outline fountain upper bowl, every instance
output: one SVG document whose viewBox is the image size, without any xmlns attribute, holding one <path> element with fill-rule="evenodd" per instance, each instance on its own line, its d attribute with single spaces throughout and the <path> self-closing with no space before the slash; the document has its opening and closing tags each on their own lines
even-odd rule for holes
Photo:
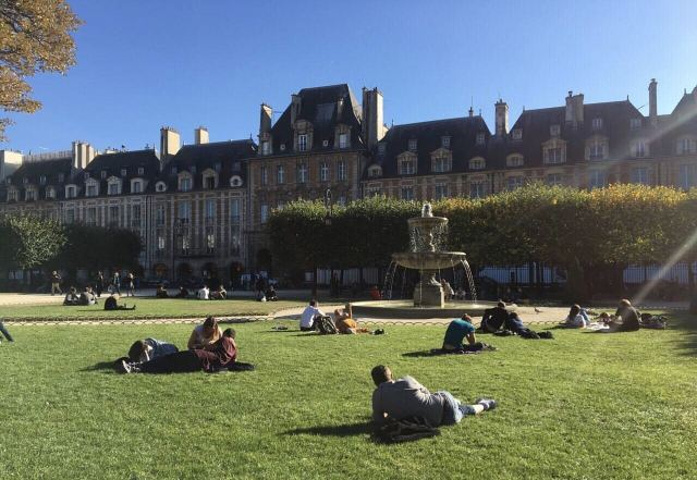
<svg viewBox="0 0 697 480">
<path fill-rule="evenodd" d="M 393 260 L 399 265 L 406 268 L 417 270 L 435 270 L 453 267 L 458 264 L 466 258 L 465 252 L 401 252 L 392 254 Z"/>
</svg>

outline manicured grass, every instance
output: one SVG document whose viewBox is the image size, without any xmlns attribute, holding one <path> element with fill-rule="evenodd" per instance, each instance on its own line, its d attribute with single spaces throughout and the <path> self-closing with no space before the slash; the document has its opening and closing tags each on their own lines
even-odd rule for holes
<svg viewBox="0 0 697 480">
<path fill-rule="evenodd" d="M 119 301 L 119 305 L 125 302 L 128 306 L 137 305 L 136 310 L 128 310 L 106 311 L 102 308 L 105 297 L 103 295 L 98 306 L 79 306 L 65 307 L 59 304 L 63 301 L 57 299 L 57 305 L 27 305 L 3 307 L 0 317 L 6 319 L 106 319 L 153 318 L 180 318 L 203 317 L 207 315 L 224 316 L 263 316 L 282 309 L 303 306 L 308 301 L 294 300 L 282 300 L 274 302 L 259 302 L 252 299 L 239 299 L 215 300 L 205 301 L 193 299 L 161 299 L 137 297 L 133 298 L 122 297 Z"/>
<path fill-rule="evenodd" d="M 2 386 L 0 394 L 0 479 L 62 478 L 139 479 L 264 478 L 368 478 L 372 479 L 437 478 L 689 479 L 697 477 L 693 446 L 697 443 L 696 343 L 693 331 L 682 329 L 610 335 L 555 330 L 556 340 L 525 340 L 515 337 L 481 337 L 500 349 L 479 355 L 430 357 L 421 354 L 441 342 L 444 326 L 389 326 L 385 336 L 322 336 L 292 331 L 275 332 L 270 321 L 236 325 L 242 360 L 256 364 L 257 371 L 209 375 L 202 373 L 155 376 L 114 374 L 109 362 L 124 354 L 133 339 L 153 336 L 183 345 L 192 327 L 184 325 L 71 326 L 14 326 L 15 345 L 1 344 Z M 442 429 L 440 437 L 391 446 L 373 444 L 366 429 L 373 386 L 368 374 L 371 366 L 382 363 L 390 365 L 397 375 L 411 374 L 432 390 L 446 389 L 464 400 L 487 394 L 500 401 L 499 409 Z"/>
</svg>

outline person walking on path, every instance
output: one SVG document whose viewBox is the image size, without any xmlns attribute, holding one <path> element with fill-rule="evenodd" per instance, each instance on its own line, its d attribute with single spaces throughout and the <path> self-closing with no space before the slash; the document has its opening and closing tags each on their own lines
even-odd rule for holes
<svg viewBox="0 0 697 480">
<path fill-rule="evenodd" d="M 56 294 L 62 295 L 63 293 L 60 287 L 60 282 L 61 284 L 62 279 L 60 275 L 57 271 L 53 270 L 51 276 L 51 294 L 52 296 Z"/>
<path fill-rule="evenodd" d="M 133 273 L 129 272 L 126 277 L 126 285 L 127 289 L 126 296 L 130 296 L 134 297 L 135 295 L 135 277 Z"/>
<path fill-rule="evenodd" d="M 2 321 L 0 321 L 0 333 L 5 337 L 8 342 L 14 343 L 14 339 L 4 325 Z M 0 338 L 0 342 L 1 344 L 1 340 Z"/>
<path fill-rule="evenodd" d="M 112 278 L 112 282 L 113 288 L 115 293 L 117 293 L 121 296 L 121 282 L 120 275 L 118 271 L 115 271 Z"/>
<path fill-rule="evenodd" d="M 101 294 L 104 288 L 105 278 L 104 280 L 103 272 L 99 270 L 95 281 L 95 289 L 97 296 L 97 297 L 101 297 Z"/>
</svg>

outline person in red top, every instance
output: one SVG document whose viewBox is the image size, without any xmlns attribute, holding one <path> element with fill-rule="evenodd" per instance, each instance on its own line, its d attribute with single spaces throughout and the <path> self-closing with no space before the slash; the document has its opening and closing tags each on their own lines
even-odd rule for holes
<svg viewBox="0 0 697 480">
<path fill-rule="evenodd" d="M 235 340 L 236 333 L 234 329 L 230 328 L 224 331 L 222 337 L 217 341 L 202 348 L 196 348 L 159 357 L 144 363 L 130 363 L 124 360 L 120 361 L 116 366 L 116 370 L 121 373 L 173 373 L 201 371 L 214 372 L 224 367 L 228 367 L 236 362 L 237 356 L 237 346 Z"/>
</svg>

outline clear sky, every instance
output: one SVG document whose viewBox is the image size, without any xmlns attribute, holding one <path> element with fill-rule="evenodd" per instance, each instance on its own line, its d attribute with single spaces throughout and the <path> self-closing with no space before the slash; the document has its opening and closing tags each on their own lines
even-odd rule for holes
<svg viewBox="0 0 697 480">
<path fill-rule="evenodd" d="M 17 124 L 8 129 L 9 142 L 0 146 L 29 152 L 69 149 L 73 140 L 86 140 L 100 150 L 109 146 L 136 149 L 159 143 L 159 127 L 170 124 L 182 133 L 183 143 L 193 143 L 193 129 L 200 124 L 209 127 L 211 141 L 257 137 L 260 102 L 274 106 L 277 118 L 290 101 L 290 94 L 304 87 L 348 83 L 359 98 L 361 87 L 379 87 L 385 98 L 385 123 L 407 123 L 466 115 L 471 102 L 493 128 L 493 105 L 499 96 L 509 103 L 511 125 L 524 107 L 529 109 L 563 105 L 567 90 L 584 93 L 586 102 L 622 100 L 628 95 L 638 108 L 648 103 L 648 82 L 657 77 L 659 113 L 670 113 L 686 87 L 690 92 L 697 84 L 697 0 L 522 0 L 518 1 L 438 0 L 269 1 L 137 0 L 69 0 L 72 7 L 85 22 L 76 35 L 78 64 L 65 75 L 40 75 L 31 80 L 37 98 L 44 102 L 43 109 L 34 115 L 12 115 Z"/>
</svg>

